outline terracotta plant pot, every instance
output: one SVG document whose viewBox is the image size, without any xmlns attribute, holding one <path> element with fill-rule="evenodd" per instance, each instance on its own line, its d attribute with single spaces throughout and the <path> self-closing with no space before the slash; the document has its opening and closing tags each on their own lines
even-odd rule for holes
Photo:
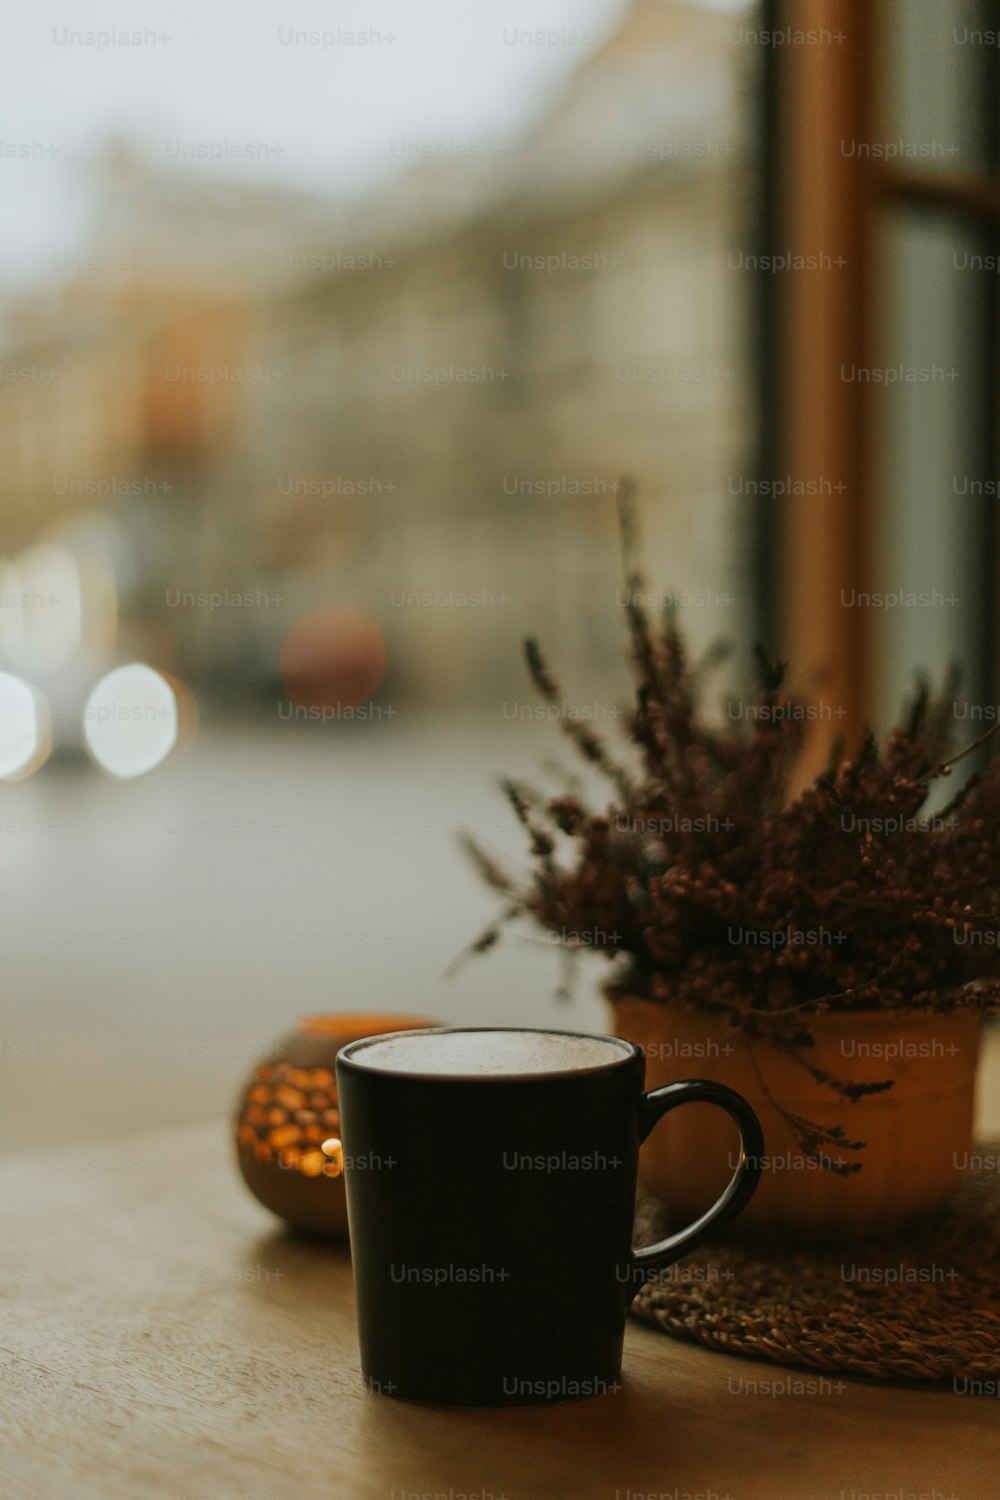
<svg viewBox="0 0 1000 1500">
<path fill-rule="evenodd" d="M 934 1208 L 958 1185 L 972 1136 L 975 1080 L 981 1032 L 981 1018 L 970 1012 L 919 1017 L 895 1012 L 828 1013 L 812 1022 L 815 1063 L 836 1077 L 857 1081 L 895 1080 L 893 1088 L 851 1103 L 818 1084 L 793 1059 L 760 1042 L 754 1052 L 766 1089 L 790 1112 L 827 1127 L 841 1126 L 849 1139 L 867 1142 L 862 1152 L 830 1150 L 831 1159 L 862 1163 L 862 1169 L 846 1177 L 810 1164 L 783 1118 L 768 1100 L 752 1066 L 747 1045 L 722 1016 L 610 993 L 615 1034 L 642 1046 L 647 1058 L 647 1089 L 684 1078 L 707 1078 L 725 1083 L 744 1095 L 761 1119 L 766 1145 L 764 1172 L 756 1194 L 734 1225 L 735 1234 L 837 1235 L 882 1226 Z M 677 1110 L 641 1146 L 641 1180 L 681 1221 L 696 1218 L 713 1202 L 731 1175 L 739 1142 L 733 1125 L 721 1111 L 696 1103 Z"/>
<path fill-rule="evenodd" d="M 337 1052 L 351 1041 L 388 1032 L 436 1026 L 441 1023 L 419 1016 L 370 1013 L 330 1014 L 302 1018 L 257 1067 L 242 1092 L 235 1122 L 236 1151 L 240 1171 L 252 1194 L 266 1207 L 299 1230 L 328 1237 L 345 1237 L 348 1231 L 343 1158 L 335 1149 L 324 1152 L 323 1144 L 339 1137 L 339 1115 L 334 1068 Z"/>
</svg>

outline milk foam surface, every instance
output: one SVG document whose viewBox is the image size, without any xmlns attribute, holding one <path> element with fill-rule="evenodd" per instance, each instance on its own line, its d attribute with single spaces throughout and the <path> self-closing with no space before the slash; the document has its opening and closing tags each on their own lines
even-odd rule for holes
<svg viewBox="0 0 1000 1500">
<path fill-rule="evenodd" d="M 612 1065 L 630 1053 L 626 1044 L 609 1038 L 566 1035 L 548 1032 L 475 1029 L 391 1035 L 382 1040 L 358 1044 L 349 1051 L 354 1062 L 382 1071 L 410 1072 L 426 1075 L 497 1076 L 540 1075 Z"/>
</svg>

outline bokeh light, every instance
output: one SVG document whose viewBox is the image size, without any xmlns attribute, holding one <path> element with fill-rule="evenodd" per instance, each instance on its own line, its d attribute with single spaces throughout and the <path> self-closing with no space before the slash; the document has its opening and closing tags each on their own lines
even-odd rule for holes
<svg viewBox="0 0 1000 1500">
<path fill-rule="evenodd" d="M 0 671 L 0 780 L 19 780 L 33 773 L 47 758 L 51 745 L 51 717 L 47 701 L 38 689 L 12 674 Z"/>
<path fill-rule="evenodd" d="M 103 769 L 120 778 L 136 777 L 153 769 L 169 755 L 177 743 L 179 715 L 177 698 L 168 680 L 148 665 L 136 662 L 120 666 L 101 679 L 90 694 L 84 712 L 84 739 L 92 757 Z"/>
<path fill-rule="evenodd" d="M 333 714 L 352 708 L 371 698 L 384 677 L 387 657 L 385 639 L 381 628 L 370 615 L 349 607 L 331 606 L 303 616 L 288 632 L 281 651 L 281 674 L 286 694 L 295 704 Z"/>
</svg>

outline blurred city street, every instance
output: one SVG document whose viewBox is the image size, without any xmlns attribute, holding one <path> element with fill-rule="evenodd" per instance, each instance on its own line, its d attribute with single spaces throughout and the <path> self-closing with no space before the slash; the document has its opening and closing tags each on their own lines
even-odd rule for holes
<svg viewBox="0 0 1000 1500">
<path fill-rule="evenodd" d="M 24 35 L 66 88 L 41 98 L 9 79 L 24 134 L 0 191 L 20 195 L 15 234 L 0 250 L 0 871 L 6 898 L 0 1062 L 0 1145 L 7 1150 L 98 1140 L 147 1126 L 221 1117 L 255 1059 L 305 1013 L 371 1009 L 422 1013 L 444 1020 L 604 1028 L 597 959 L 581 961 L 575 1003 L 559 1002 L 558 934 L 515 933 L 447 979 L 444 971 L 498 911 L 457 843 L 463 825 L 516 862 L 526 842 L 495 782 L 503 771 L 530 776 L 561 748 L 525 677 L 520 641 L 539 636 L 568 698 L 557 711 L 602 716 L 624 690 L 618 514 L 622 477 L 634 475 L 650 614 L 674 613 L 696 654 L 720 637 L 734 642 L 733 681 L 746 672 L 760 610 L 752 564 L 756 403 L 743 246 L 751 227 L 755 163 L 747 90 L 760 66 L 723 9 L 650 0 L 552 1 L 547 30 L 539 7 L 472 13 L 448 1 L 415 19 L 395 0 L 362 45 L 283 26 L 257 1 L 239 10 L 240 61 L 235 65 L 228 17 L 183 6 L 130 57 L 71 23 Z"/>
</svg>

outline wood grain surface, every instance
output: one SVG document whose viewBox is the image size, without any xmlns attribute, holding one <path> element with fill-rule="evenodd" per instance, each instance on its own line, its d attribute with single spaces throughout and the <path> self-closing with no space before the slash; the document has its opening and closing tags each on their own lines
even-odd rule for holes
<svg viewBox="0 0 1000 1500">
<path fill-rule="evenodd" d="M 5 1500 L 378 1500 L 546 1500 L 550 1497 L 679 1500 L 859 1500 L 871 1494 L 932 1500 L 995 1500 L 1000 1491 L 1000 1404 L 939 1389 L 872 1387 L 722 1355 L 629 1325 L 622 1391 L 592 1400 L 547 1408 L 501 1411 L 427 1409 L 365 1392 L 359 1371 L 349 1253 L 288 1239 L 246 1193 L 233 1168 L 223 1124 L 179 1127 L 76 1150 L 8 1158 L 0 1169 L 5 1215 L 0 1254 L 0 1495 Z M 991 1044 L 983 1102 L 983 1127 L 1000 1124 L 1000 1054 Z"/>
</svg>

